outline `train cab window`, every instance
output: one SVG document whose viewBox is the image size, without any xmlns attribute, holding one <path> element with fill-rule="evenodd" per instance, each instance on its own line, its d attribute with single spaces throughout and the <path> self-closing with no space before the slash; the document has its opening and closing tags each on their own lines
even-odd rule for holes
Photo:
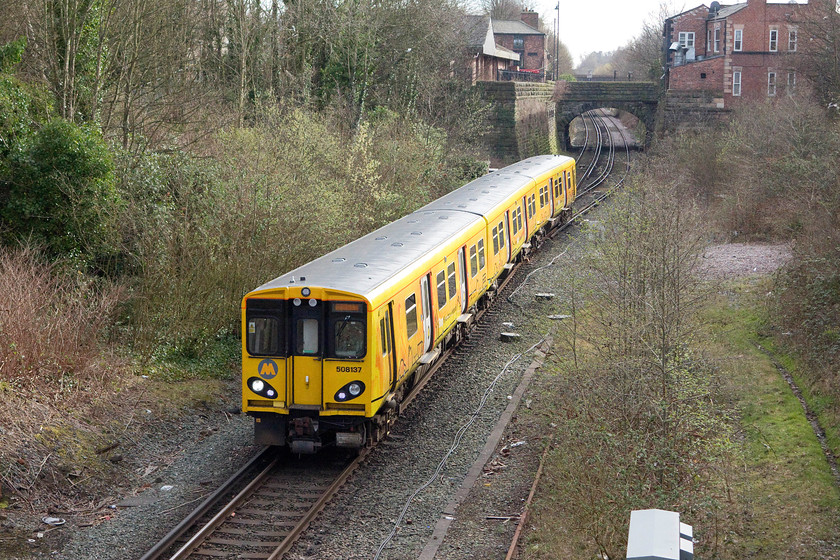
<svg viewBox="0 0 840 560">
<path fill-rule="evenodd" d="M 454 296 L 456 292 L 457 285 L 456 278 L 456 270 L 455 263 L 453 262 L 448 265 L 447 272 L 448 279 L 449 299 L 451 300 Z"/>
<path fill-rule="evenodd" d="M 484 241 L 482 238 L 478 243 L 479 268 L 479 269 L 483 269 L 485 266 L 485 260 Z"/>
<path fill-rule="evenodd" d="M 330 357 L 356 359 L 364 357 L 366 350 L 365 305 L 361 303 L 349 302 L 336 302 L 331 304 L 329 322 L 329 334 L 328 341 Z"/>
<path fill-rule="evenodd" d="M 418 330 L 417 319 L 416 294 L 413 294 L 405 299 L 406 315 L 407 338 L 411 339 Z"/>
<path fill-rule="evenodd" d="M 253 317 L 248 320 L 248 326 L 247 345 L 248 353 L 252 355 L 278 355 L 280 347 L 279 342 L 279 321 L 273 317 Z"/>
<path fill-rule="evenodd" d="M 365 345 L 364 322 L 357 320 L 348 319 L 336 322 L 334 332 L 334 351 L 335 357 L 344 358 L 362 358 L 365 354 Z"/>
<path fill-rule="evenodd" d="M 446 294 L 446 278 L 445 271 L 441 270 L 436 276 L 437 286 L 437 295 L 438 305 L 439 309 L 443 307 L 446 303 L 447 299 Z"/>
<path fill-rule="evenodd" d="M 492 230 L 493 245 L 494 255 L 498 254 L 499 250 L 498 237 L 498 228 L 494 227 Z"/>
<path fill-rule="evenodd" d="M 318 334 L 319 328 L 319 321 L 316 319 L 298 319 L 296 326 L 296 345 L 295 347 L 297 355 L 314 355 L 318 354 L 319 346 L 319 338 Z"/>
<path fill-rule="evenodd" d="M 478 271 L 477 252 L 477 248 L 474 244 L 470 249 L 470 263 L 471 277 L 474 278 Z"/>
<path fill-rule="evenodd" d="M 286 301 L 276 299 L 254 299 L 246 299 L 246 348 L 248 353 L 253 356 L 285 356 L 287 352 L 285 341 L 286 325 L 285 313 L 286 309 Z"/>
</svg>

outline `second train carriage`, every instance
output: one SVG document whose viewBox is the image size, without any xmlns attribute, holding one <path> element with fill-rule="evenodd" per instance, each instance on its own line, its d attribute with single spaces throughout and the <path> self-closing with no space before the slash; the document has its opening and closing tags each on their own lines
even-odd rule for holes
<svg viewBox="0 0 840 560">
<path fill-rule="evenodd" d="M 242 300 L 243 411 L 255 418 L 255 441 L 262 444 L 289 445 L 295 453 L 312 453 L 327 444 L 358 448 L 386 434 L 398 403 L 417 370 L 430 366 L 442 346 L 463 329 L 477 306 L 513 260 L 553 221 L 567 216 L 575 196 L 575 160 L 561 156 L 537 156 L 479 178 L 407 216 L 269 282 L 246 295 Z"/>
</svg>

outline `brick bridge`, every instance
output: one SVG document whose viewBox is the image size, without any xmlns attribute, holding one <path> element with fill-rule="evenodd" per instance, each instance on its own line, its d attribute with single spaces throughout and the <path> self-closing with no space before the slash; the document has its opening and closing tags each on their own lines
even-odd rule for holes
<svg viewBox="0 0 840 560">
<path fill-rule="evenodd" d="M 491 130 L 485 140 L 490 152 L 491 163 L 495 166 L 504 165 L 534 155 L 548 153 L 557 153 L 558 149 L 568 149 L 568 128 L 571 121 L 585 111 L 602 107 L 612 107 L 630 112 L 641 120 L 648 131 L 653 131 L 659 93 L 656 84 L 643 82 L 559 82 L 556 91 L 553 83 L 496 82 L 480 82 L 477 87 L 484 98 L 492 103 Z"/>
<path fill-rule="evenodd" d="M 569 140 L 568 127 L 573 119 L 588 110 L 606 107 L 621 109 L 634 115 L 645 125 L 645 132 L 653 133 L 659 99 L 659 89 L 656 83 L 643 82 L 578 81 L 580 82 L 558 82 L 553 99 L 556 103 L 555 116 L 558 137 L 561 147 L 569 148 Z M 651 134 L 645 134 L 645 138 L 649 139 Z"/>
</svg>

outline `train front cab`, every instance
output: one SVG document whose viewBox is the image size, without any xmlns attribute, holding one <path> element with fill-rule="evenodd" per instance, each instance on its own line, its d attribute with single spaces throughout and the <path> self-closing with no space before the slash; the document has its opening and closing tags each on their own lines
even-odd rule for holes
<svg viewBox="0 0 840 560">
<path fill-rule="evenodd" d="M 243 411 L 255 419 L 255 443 L 267 445 L 289 445 L 293 452 L 314 453 L 324 444 L 333 443 L 348 447 L 360 447 L 364 441 L 363 423 L 372 413 L 372 393 L 381 394 L 378 365 L 368 350 L 373 346 L 371 339 L 376 333 L 369 327 L 368 304 L 352 294 L 327 293 L 316 288 L 284 288 L 274 292 L 250 294 L 243 300 L 243 362 L 242 391 Z"/>
</svg>

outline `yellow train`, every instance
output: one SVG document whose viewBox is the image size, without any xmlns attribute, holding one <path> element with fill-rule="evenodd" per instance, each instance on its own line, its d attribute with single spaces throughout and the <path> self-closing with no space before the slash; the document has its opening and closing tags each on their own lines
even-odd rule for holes
<svg viewBox="0 0 840 560">
<path fill-rule="evenodd" d="M 476 310 L 487 304 L 503 274 L 552 226 L 567 219 L 576 194 L 575 160 L 570 157 L 549 155 L 529 158 L 475 180 L 407 216 L 273 280 L 248 293 L 242 300 L 242 409 L 255 419 L 255 443 L 289 446 L 294 453 L 313 453 L 325 445 L 360 448 L 383 437 L 395 418 L 398 405 L 409 387 L 436 361 L 442 349 L 463 337 Z"/>
</svg>

